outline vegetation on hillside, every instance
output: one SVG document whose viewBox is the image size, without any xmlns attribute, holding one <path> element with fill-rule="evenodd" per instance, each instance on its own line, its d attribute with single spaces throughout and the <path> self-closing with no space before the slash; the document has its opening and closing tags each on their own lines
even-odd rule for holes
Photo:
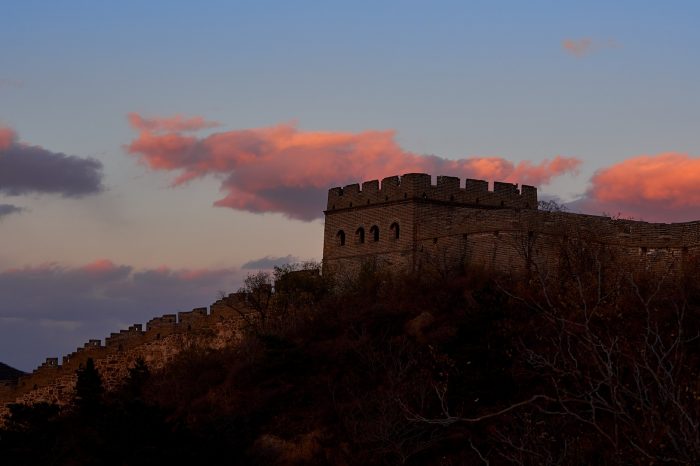
<svg viewBox="0 0 700 466">
<path fill-rule="evenodd" d="M 602 246 L 572 242 L 566 244 L 556 277 L 533 265 L 533 274 L 513 280 L 474 269 L 417 275 L 397 275 L 367 266 L 354 281 L 332 282 L 311 272 L 290 274 L 291 268 L 279 269 L 276 275 L 258 274 L 249 277 L 244 287 L 257 311 L 241 344 L 217 351 L 191 347 L 161 372 L 153 372 L 140 360 L 118 392 L 103 393 L 94 367 L 80 372 L 74 407 L 61 410 L 52 405 L 14 406 L 0 437 L 1 464 L 109 465 L 206 464 L 296 465 L 489 464 L 700 464 L 700 377 L 700 291 L 698 265 L 689 261 L 682 272 L 630 273 Z"/>
</svg>

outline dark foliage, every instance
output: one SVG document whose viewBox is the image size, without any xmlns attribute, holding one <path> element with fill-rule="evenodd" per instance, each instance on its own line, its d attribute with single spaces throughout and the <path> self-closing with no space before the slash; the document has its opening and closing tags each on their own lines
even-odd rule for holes
<svg viewBox="0 0 700 466">
<path fill-rule="evenodd" d="M 137 361 L 120 391 L 103 395 L 87 367 L 80 373 L 77 406 L 90 401 L 92 408 L 60 412 L 54 405 L 14 406 L 0 438 L 1 464 L 114 465 L 240 464 L 443 465 L 474 464 L 697 464 L 700 459 L 698 432 L 700 387 L 700 294 L 698 266 L 689 261 L 682 275 L 665 273 L 632 274 L 616 264 L 612 253 L 572 240 L 562 245 L 562 261 L 556 281 L 533 266 L 531 276 L 514 281 L 473 271 L 429 279 L 424 276 L 395 276 L 368 266 L 353 283 L 328 283 L 312 273 L 286 275 L 290 270 L 280 269 L 274 279 L 275 293 L 270 294 L 273 277 L 256 275 L 245 284 L 253 291 L 259 317 L 239 345 L 220 350 L 190 347 L 162 371 L 151 372 L 143 361 Z"/>
<path fill-rule="evenodd" d="M 75 390 L 75 406 L 83 413 L 89 415 L 95 414 L 100 410 L 102 402 L 102 397 L 104 390 L 101 376 L 94 366 L 94 362 L 92 358 L 88 358 L 86 362 L 85 367 L 81 368 L 77 371 L 77 378 Z"/>
</svg>

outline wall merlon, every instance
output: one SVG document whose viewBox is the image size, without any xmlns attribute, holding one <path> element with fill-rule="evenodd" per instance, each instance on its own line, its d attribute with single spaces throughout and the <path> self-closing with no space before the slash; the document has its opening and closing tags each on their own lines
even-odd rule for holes
<svg viewBox="0 0 700 466">
<path fill-rule="evenodd" d="M 177 316 L 174 314 L 166 314 L 162 316 L 154 318 L 150 320 L 146 323 L 146 327 L 147 331 L 155 328 L 162 327 L 167 327 L 174 326 L 177 321 Z"/>
<path fill-rule="evenodd" d="M 122 330 L 118 333 L 111 333 L 109 337 L 105 339 L 105 347 L 118 347 L 122 348 L 127 345 L 135 344 L 144 334 L 141 324 L 135 324 L 126 329 Z"/>
<path fill-rule="evenodd" d="M 509 183 L 495 181 L 494 184 L 494 193 L 499 193 L 509 195 L 518 195 L 519 193 L 517 185 Z"/>
<path fill-rule="evenodd" d="M 479 194 L 484 194 L 488 193 L 488 181 L 483 180 L 471 179 L 466 179 L 465 184 L 465 189 L 468 193 Z"/>
<path fill-rule="evenodd" d="M 400 177 L 396 176 L 382 179 L 381 186 L 377 180 L 366 181 L 361 185 L 355 184 L 329 189 L 327 211 L 330 212 L 343 209 L 364 207 L 382 203 L 419 199 L 429 201 L 449 202 L 457 204 L 486 206 L 498 208 L 537 209 L 537 191 L 535 187 L 524 185 L 520 188 L 515 184 L 495 181 L 493 191 L 489 191 L 488 181 L 467 179 L 464 188 L 460 187 L 461 182 L 459 178 L 448 176 L 438 176 L 436 185 L 431 184 L 431 175 L 421 173 L 408 173 Z"/>
<path fill-rule="evenodd" d="M 99 339 L 91 339 L 83 345 L 84 350 L 85 349 L 92 348 L 98 348 L 102 347 L 101 340 Z"/>
<path fill-rule="evenodd" d="M 189 323 L 194 321 L 198 321 L 208 316 L 207 307 L 199 307 L 201 308 L 196 308 L 191 311 L 183 312 L 178 312 L 178 323 Z"/>
<path fill-rule="evenodd" d="M 367 181 L 363 183 L 362 184 L 362 192 L 366 195 L 377 195 L 379 191 L 379 181 L 377 180 L 373 180 L 371 181 Z"/>
<path fill-rule="evenodd" d="M 59 366 L 57 357 L 47 357 L 44 363 L 43 363 L 36 369 L 38 370 L 46 368 L 58 368 Z"/>
<path fill-rule="evenodd" d="M 520 189 L 520 193 L 522 198 L 525 203 L 525 207 L 528 208 L 536 209 L 538 205 L 537 193 L 537 189 L 535 187 L 528 185 L 521 185 Z"/>
<path fill-rule="evenodd" d="M 344 187 L 343 190 L 343 195 L 346 196 L 351 196 L 360 193 L 360 185 L 357 183 L 353 184 L 351 184 Z"/>
<path fill-rule="evenodd" d="M 400 180 L 400 184 L 403 192 L 408 194 L 410 196 L 420 196 L 432 187 L 431 182 L 431 177 L 429 174 L 417 173 L 409 173 L 403 175 Z"/>
<path fill-rule="evenodd" d="M 458 177 L 446 176 L 437 176 L 437 186 L 438 190 L 447 194 L 451 194 L 460 190 L 460 180 Z"/>
</svg>

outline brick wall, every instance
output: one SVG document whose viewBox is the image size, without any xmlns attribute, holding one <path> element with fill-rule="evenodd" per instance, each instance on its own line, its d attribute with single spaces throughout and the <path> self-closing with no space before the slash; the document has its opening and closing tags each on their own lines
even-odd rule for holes
<svg viewBox="0 0 700 466">
<path fill-rule="evenodd" d="M 163 367 L 182 351 L 194 345 L 215 349 L 239 342 L 245 322 L 238 311 L 245 311 L 243 298 L 237 292 L 214 303 L 209 308 L 198 308 L 191 311 L 165 315 L 150 320 L 146 325 L 146 331 L 142 330 L 142 325 L 136 324 L 106 338 L 103 346 L 101 340 L 91 340 L 74 352 L 63 357 L 61 365 L 58 358 L 49 358 L 32 373 L 22 376 L 15 385 L 0 386 L 0 420 L 7 412 L 6 403 L 26 403 L 49 402 L 65 405 L 71 402 L 77 377 L 75 372 L 84 365 L 89 357 L 94 359 L 96 369 L 100 372 L 105 386 L 108 390 L 116 388 L 124 379 L 138 358 L 143 358 L 150 369 L 155 370 Z"/>
<path fill-rule="evenodd" d="M 487 181 L 466 180 L 463 186 L 458 178 L 438 177 L 435 185 L 431 184 L 431 176 L 423 174 L 408 174 L 401 177 L 385 178 L 380 185 L 377 180 L 343 187 L 329 190 L 325 227 L 323 259 L 325 270 L 352 275 L 364 263 L 378 263 L 399 270 L 424 271 L 449 268 L 462 265 L 475 266 L 498 272 L 519 273 L 531 269 L 533 262 L 555 264 L 563 240 L 574 237 L 605 244 L 614 249 L 634 267 L 647 268 L 672 266 L 689 257 L 697 257 L 700 253 L 700 221 L 668 224 L 614 219 L 608 217 L 559 212 L 538 211 L 536 188 L 496 182 L 493 191 L 489 191 Z M 400 226 L 400 238 L 396 239 L 388 228 L 393 222 Z M 379 228 L 379 241 L 375 241 L 368 231 L 373 225 Z M 365 232 L 365 243 L 358 242 L 356 232 L 361 227 Z M 338 235 L 341 230 L 346 234 L 345 244 L 341 245 Z"/>
</svg>

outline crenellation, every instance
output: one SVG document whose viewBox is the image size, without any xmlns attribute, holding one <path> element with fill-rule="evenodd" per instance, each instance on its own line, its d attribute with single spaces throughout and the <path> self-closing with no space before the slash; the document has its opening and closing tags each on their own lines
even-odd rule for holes
<svg viewBox="0 0 700 466">
<path fill-rule="evenodd" d="M 437 187 L 436 191 L 443 199 L 458 192 L 461 191 L 460 184 L 460 180 L 458 177 L 446 176 L 437 176 Z"/>
<path fill-rule="evenodd" d="M 522 200 L 524 203 L 524 208 L 529 209 L 536 209 L 538 205 L 537 188 L 527 185 L 520 185 L 520 193 Z"/>
<path fill-rule="evenodd" d="M 371 181 L 367 181 L 362 183 L 362 191 L 365 195 L 369 197 L 373 196 L 376 197 L 379 193 L 379 180 L 373 180 Z"/>
<path fill-rule="evenodd" d="M 420 173 L 409 173 L 403 175 L 400 179 L 400 185 L 404 194 L 408 194 L 408 197 L 422 197 L 427 196 L 433 186 L 431 183 L 431 175 Z"/>
<path fill-rule="evenodd" d="M 467 193 L 477 195 L 481 194 L 482 195 L 486 195 L 488 192 L 488 181 L 483 180 L 471 179 L 466 179 L 465 184 L 465 189 Z"/>
<path fill-rule="evenodd" d="M 378 191 L 377 202 L 362 202 L 363 196 L 375 195 L 374 182 L 364 182 L 362 191 L 353 190 L 352 200 L 335 198 L 326 211 L 323 260 L 326 270 L 354 274 L 363 263 L 382 264 L 398 270 L 420 271 L 429 264 L 443 263 L 440 267 L 471 264 L 506 273 L 518 273 L 526 271 L 532 261 L 524 257 L 525 243 L 537 244 L 536 253 L 556 259 L 558 243 L 567 238 L 588 238 L 621 251 L 630 262 L 629 268 L 644 270 L 696 256 L 700 247 L 700 221 L 664 224 L 564 212 L 548 212 L 538 210 L 536 187 L 496 181 L 490 191 L 488 181 L 467 179 L 462 189 L 459 178 L 438 175 L 434 186 L 429 175 L 411 172 L 403 176 L 384 178 Z"/>
<path fill-rule="evenodd" d="M 120 333 L 111 333 L 109 337 L 105 339 L 105 347 L 109 348 L 112 347 L 116 347 L 122 349 L 127 345 L 131 345 L 136 344 L 144 333 L 141 324 L 135 324 L 126 329 L 120 330 Z"/>
<path fill-rule="evenodd" d="M 44 363 L 42 363 L 39 367 L 39 369 L 46 368 L 56 368 L 59 366 L 58 363 L 58 358 L 56 357 L 47 357 Z"/>
<path fill-rule="evenodd" d="M 511 195 L 514 196 L 520 195 L 516 184 L 501 182 L 496 181 L 494 184 L 494 188 L 493 192 L 507 196 Z"/>
<path fill-rule="evenodd" d="M 177 321 L 177 318 L 176 314 L 165 314 L 165 315 L 151 319 L 146 323 L 146 327 L 147 331 L 157 328 L 164 327 L 170 327 L 175 325 Z"/>
<path fill-rule="evenodd" d="M 208 313 L 207 308 L 203 307 L 199 307 L 201 308 L 196 308 L 191 311 L 185 312 L 178 312 L 178 323 L 182 324 L 183 323 L 190 323 L 207 317 Z"/>
<path fill-rule="evenodd" d="M 534 209 L 537 205 L 537 193 L 536 188 L 524 185 L 519 188 L 515 183 L 494 182 L 494 191 L 489 191 L 487 181 L 467 179 L 464 188 L 460 187 L 461 182 L 459 178 L 447 176 L 438 176 L 436 184 L 432 184 L 430 175 L 419 173 L 408 173 L 400 177 L 396 176 L 383 179 L 380 185 L 378 180 L 367 181 L 361 184 L 356 183 L 342 187 L 331 188 L 328 193 L 327 212 L 353 208 L 360 208 L 376 204 L 415 200 L 438 201 L 460 204 L 471 204 L 499 208 Z"/>
<path fill-rule="evenodd" d="M 142 324 L 134 324 L 107 337 L 103 347 L 101 339 L 92 339 L 71 353 L 63 356 L 61 365 L 58 358 L 49 358 L 30 374 L 24 374 L 15 383 L 5 383 L 0 386 L 0 423 L 7 412 L 6 403 L 33 403 L 44 401 L 66 405 L 72 399 L 77 370 L 85 365 L 88 358 L 92 358 L 108 390 L 117 387 L 128 373 L 137 358 L 143 358 L 151 369 L 162 368 L 191 342 L 213 348 L 219 348 L 241 339 L 241 316 L 230 305 L 234 302 L 240 311 L 245 304 L 245 293 L 233 293 L 211 305 L 212 313 L 205 307 L 196 308 L 191 311 L 165 315 L 149 320 L 144 333 Z"/>
<path fill-rule="evenodd" d="M 188 330 L 195 326 L 206 325 L 209 316 L 207 307 L 200 307 L 187 312 L 178 312 L 178 326 L 185 326 Z"/>
<path fill-rule="evenodd" d="M 343 189 L 343 195 L 347 197 L 347 196 L 351 196 L 356 195 L 360 193 L 360 184 L 356 183 L 345 186 Z"/>
<path fill-rule="evenodd" d="M 378 194 L 378 198 L 380 202 L 391 202 L 399 200 L 401 199 L 400 178 L 397 176 L 393 176 L 391 177 L 387 177 L 381 180 L 380 189 Z"/>
</svg>

